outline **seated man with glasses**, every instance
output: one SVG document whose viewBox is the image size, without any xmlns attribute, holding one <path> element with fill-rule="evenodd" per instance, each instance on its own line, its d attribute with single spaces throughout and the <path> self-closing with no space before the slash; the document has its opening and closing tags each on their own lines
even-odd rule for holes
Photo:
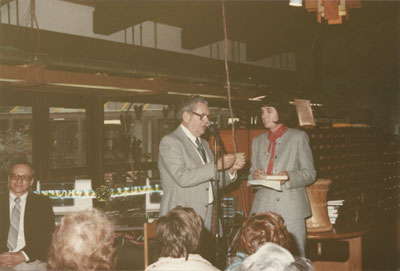
<svg viewBox="0 0 400 271">
<path fill-rule="evenodd" d="M 48 250 L 55 224 L 53 211 L 51 201 L 46 197 L 34 194 L 29 190 L 34 182 L 34 171 L 30 163 L 24 160 L 17 160 L 12 163 L 8 176 L 8 182 L 9 192 L 0 196 L 0 266 L 14 267 L 20 264 L 21 268 L 26 269 L 37 270 L 40 265 L 40 261 L 46 262 L 47 258 Z M 32 268 L 21 266 L 30 263 Z"/>
</svg>

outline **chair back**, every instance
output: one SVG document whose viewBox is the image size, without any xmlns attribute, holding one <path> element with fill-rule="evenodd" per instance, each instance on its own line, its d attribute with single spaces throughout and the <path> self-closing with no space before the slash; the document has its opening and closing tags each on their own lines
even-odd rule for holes
<svg viewBox="0 0 400 271">
<path fill-rule="evenodd" d="M 149 240 L 154 239 L 156 236 L 156 231 L 157 219 L 156 219 L 150 223 L 144 223 L 144 269 L 146 269 L 149 264 Z"/>
</svg>

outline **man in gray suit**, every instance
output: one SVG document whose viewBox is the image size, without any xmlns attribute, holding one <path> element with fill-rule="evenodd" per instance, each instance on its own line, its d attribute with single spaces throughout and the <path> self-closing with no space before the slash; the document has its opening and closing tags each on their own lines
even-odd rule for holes
<svg viewBox="0 0 400 271">
<path fill-rule="evenodd" d="M 196 95 L 191 95 L 181 105 L 177 114 L 181 121 L 181 123 L 176 130 L 164 137 L 160 142 L 158 166 L 160 171 L 163 194 L 161 201 L 160 216 L 164 216 L 170 210 L 177 206 L 187 207 L 191 207 L 203 218 L 206 229 L 211 230 L 212 208 L 212 204 L 215 198 L 214 165 L 214 157 L 209 145 L 206 140 L 199 138 L 205 133 L 209 119 L 209 114 L 208 103 L 203 97 Z M 244 166 L 245 162 L 244 159 L 236 159 L 234 154 L 227 154 L 217 161 L 217 168 L 220 174 L 220 181 L 223 173 L 226 181 L 234 181 L 236 177 L 236 171 Z M 224 171 L 222 167 L 222 159 L 224 166 Z"/>
</svg>

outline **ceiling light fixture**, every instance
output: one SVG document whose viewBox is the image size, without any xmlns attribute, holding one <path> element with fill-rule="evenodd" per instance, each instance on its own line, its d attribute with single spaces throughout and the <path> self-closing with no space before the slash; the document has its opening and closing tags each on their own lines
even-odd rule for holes
<svg viewBox="0 0 400 271">
<path fill-rule="evenodd" d="M 289 3 L 290 6 L 299 7 L 303 6 L 302 5 L 302 0 L 290 0 Z"/>
<path fill-rule="evenodd" d="M 25 80 L 16 79 L 2 78 L 0 78 L 0 81 L 7 82 L 21 82 Z"/>
<path fill-rule="evenodd" d="M 54 83 L 48 82 L 47 84 L 51 86 L 55 86 L 72 87 L 83 88 L 96 89 L 115 90 L 126 91 L 143 93 L 146 92 L 152 92 L 152 90 L 142 89 L 131 88 L 117 87 L 108 86 L 94 85 L 75 84 L 63 83 Z"/>
<path fill-rule="evenodd" d="M 266 95 L 261 95 L 263 96 L 252 97 L 254 98 L 250 98 L 247 100 L 254 101 L 261 101 L 264 97 L 265 99 Z"/>
<path fill-rule="evenodd" d="M 199 94 L 189 93 L 173 92 L 169 92 L 166 94 L 173 95 L 179 95 L 186 96 L 197 95 L 201 96 L 205 98 L 213 98 L 222 99 L 226 99 L 226 96 L 213 95 L 209 94 Z"/>
</svg>

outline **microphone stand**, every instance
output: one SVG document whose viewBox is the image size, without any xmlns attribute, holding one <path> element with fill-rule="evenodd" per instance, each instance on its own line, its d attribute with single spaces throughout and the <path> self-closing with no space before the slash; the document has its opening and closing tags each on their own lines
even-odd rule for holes
<svg viewBox="0 0 400 271">
<path fill-rule="evenodd" d="M 225 177 L 224 166 L 223 155 L 225 151 L 223 144 L 219 136 L 219 134 L 215 127 L 209 125 L 208 129 L 209 128 L 212 133 L 214 137 L 214 163 L 215 177 L 216 187 L 214 200 L 215 216 L 215 221 L 216 227 L 215 231 L 216 243 L 216 266 L 220 268 L 220 256 L 221 258 L 220 251 L 220 211 L 219 188 L 219 184 L 220 176 L 218 172 L 217 165 L 217 157 L 218 159 L 217 150 L 217 142 L 220 146 L 220 155 L 222 163 L 222 183 L 225 184 Z"/>
</svg>

